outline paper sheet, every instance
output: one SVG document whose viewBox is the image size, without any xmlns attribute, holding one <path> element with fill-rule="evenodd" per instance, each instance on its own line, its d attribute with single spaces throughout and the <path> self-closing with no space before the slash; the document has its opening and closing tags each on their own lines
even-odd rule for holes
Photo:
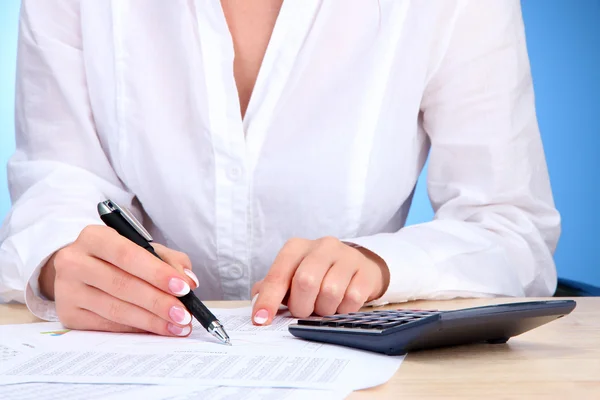
<svg viewBox="0 0 600 400">
<path fill-rule="evenodd" d="M 23 352 L 14 348 L 7 346 L 3 344 L 0 344 L 0 363 L 2 363 L 11 360 L 15 357 L 19 355 L 23 354 Z"/>
<path fill-rule="evenodd" d="M 68 332 L 61 323 L 55 322 L 39 322 L 41 323 L 0 325 L 0 343 L 5 346 L 9 346 L 15 351 L 23 351 L 35 349 L 52 348 L 56 346 L 62 347 L 70 342 L 75 345 L 73 340 L 65 341 L 62 340 L 62 336 Z"/>
<path fill-rule="evenodd" d="M 314 352 L 322 347 L 323 343 L 305 341 L 296 338 L 288 332 L 288 325 L 296 321 L 287 311 L 280 312 L 274 319 L 271 325 L 262 327 L 253 325 L 250 318 L 251 307 L 231 309 L 218 309 L 212 310 L 224 326 L 232 341 L 233 347 L 237 350 L 260 346 L 266 351 L 278 351 L 283 348 L 288 351 Z M 212 336 L 194 319 L 192 332 L 187 338 L 165 337 L 152 334 L 113 333 L 97 332 L 73 331 L 69 333 L 69 349 L 84 343 L 86 348 L 92 345 L 96 349 L 113 349 L 120 346 L 130 348 L 140 346 L 145 347 L 149 346 L 172 347 L 184 349 L 205 350 L 210 351 L 214 350 L 221 351 L 225 347 Z"/>
<path fill-rule="evenodd" d="M 344 347 L 306 341 L 293 337 L 287 330 L 287 325 L 295 320 L 285 313 L 277 317 L 273 326 L 259 327 L 250 324 L 250 308 L 212 310 L 226 327 L 234 346 L 223 346 L 198 325 L 189 338 L 170 338 L 149 334 L 125 334 L 72 331 L 55 341 L 51 351 L 28 353 L 4 364 L 0 369 L 0 383 L 23 382 L 57 382 L 179 385 L 187 384 L 212 386 L 285 387 L 296 388 L 357 390 L 382 384 L 390 379 L 401 364 L 405 356 L 388 356 Z"/>
<path fill-rule="evenodd" d="M 119 395 L 115 398 L 131 399 L 138 398 L 139 391 L 145 391 L 146 388 L 138 385 L 113 385 L 91 384 L 43 383 L 27 383 L 23 384 L 13 384 L 0 386 L 0 398 L 4 400 L 79 400 L 83 399 L 90 400 L 101 400 L 113 399 L 115 395 Z M 128 397 L 121 397 L 120 394 L 123 394 Z"/>
<path fill-rule="evenodd" d="M 316 400 L 343 400 L 349 395 L 350 391 L 334 391 L 276 388 L 207 387 L 201 387 L 191 388 L 179 386 L 174 387 L 168 386 L 118 385 L 96 384 L 39 383 L 25 383 L 0 386 L 0 399 L 7 400 L 58 400 L 129 400 L 133 399 L 156 400 L 195 400 L 200 399 L 223 400 L 303 400 L 307 399 Z"/>
<path fill-rule="evenodd" d="M 341 390 L 335 391 L 286 388 L 259 388 L 210 386 L 194 388 L 190 388 L 186 386 L 168 386 L 121 384 L 92 384 L 70 383 L 19 383 L 13 384 L 0 385 L 0 399 L 7 400 L 38 400 L 42 392 L 44 400 L 77 400 L 81 399 L 92 400 L 100 399 L 105 400 L 129 400 L 133 398 L 142 398 L 146 400 L 195 400 L 201 398 L 209 398 L 213 400 L 228 400 L 232 399 L 243 400 L 303 400 L 309 398 L 313 400 L 343 400 L 350 394 L 352 390 Z M 33 350 L 18 350 L 10 346 L 0 344 L 0 362 L 6 362 Z"/>
</svg>

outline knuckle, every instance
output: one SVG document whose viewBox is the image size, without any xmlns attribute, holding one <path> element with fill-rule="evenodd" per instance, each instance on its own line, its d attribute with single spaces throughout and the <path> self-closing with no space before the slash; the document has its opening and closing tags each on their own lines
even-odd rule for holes
<svg viewBox="0 0 600 400">
<path fill-rule="evenodd" d="M 299 273 L 295 275 L 294 280 L 295 286 L 303 292 L 310 291 L 314 290 L 318 288 L 318 283 L 316 278 L 314 275 L 307 273 Z"/>
<path fill-rule="evenodd" d="M 124 243 L 120 245 L 114 247 L 114 258 L 118 266 L 122 266 L 133 265 L 135 264 L 135 253 L 133 252 L 131 247 Z"/>
<path fill-rule="evenodd" d="M 266 275 L 263 281 L 263 283 L 265 283 L 269 285 L 277 285 L 282 283 L 285 281 L 285 277 L 281 272 L 275 271 L 271 271 L 270 273 Z"/>
<path fill-rule="evenodd" d="M 355 289 L 351 289 L 346 293 L 345 300 L 351 305 L 355 305 L 362 306 L 364 302 L 364 297 L 362 293 L 359 290 Z"/>
<path fill-rule="evenodd" d="M 127 275 L 121 274 L 115 274 L 112 278 L 112 284 L 114 292 L 116 295 L 127 293 L 130 287 L 131 281 L 131 280 Z"/>
<path fill-rule="evenodd" d="M 108 310 L 107 315 L 108 313 L 108 319 L 115 322 L 119 322 L 121 318 L 122 314 L 122 309 L 119 303 L 117 302 L 113 301 L 109 303 Z"/>
<path fill-rule="evenodd" d="M 295 251 L 304 247 L 306 243 L 306 241 L 307 240 L 295 237 L 294 238 L 290 238 L 285 244 L 283 248 L 284 249 L 288 251 Z"/>
<path fill-rule="evenodd" d="M 79 235 L 79 238 L 86 239 L 84 238 L 88 238 L 94 235 L 94 233 L 97 227 L 96 227 L 92 225 L 86 225 L 81 231 Z"/>
<path fill-rule="evenodd" d="M 53 263 L 56 270 L 63 270 L 72 266 L 76 264 L 77 257 L 74 251 L 69 247 L 65 247 L 57 252 L 54 257 Z"/>
<path fill-rule="evenodd" d="M 330 248 L 334 248 L 338 247 L 341 243 L 338 239 L 332 236 L 326 236 L 324 237 L 323 237 L 318 240 L 319 244 L 321 247 Z"/>
<path fill-rule="evenodd" d="M 334 283 L 330 283 L 323 286 L 321 290 L 321 294 L 320 295 L 326 299 L 335 300 L 339 300 L 341 299 L 343 294 L 338 285 Z"/>
<path fill-rule="evenodd" d="M 150 310 L 153 314 L 160 315 L 164 314 L 163 311 L 164 311 L 163 302 L 160 296 L 155 296 L 152 300 L 151 302 L 149 312 Z"/>
<path fill-rule="evenodd" d="M 83 228 L 77 240 L 78 241 L 82 242 L 87 244 L 94 243 L 102 236 L 105 227 L 97 225 L 88 225 Z"/>
</svg>

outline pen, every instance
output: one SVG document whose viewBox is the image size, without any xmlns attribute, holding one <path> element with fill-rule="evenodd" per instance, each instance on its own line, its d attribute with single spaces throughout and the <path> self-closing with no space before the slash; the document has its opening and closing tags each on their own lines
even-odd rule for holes
<svg viewBox="0 0 600 400">
<path fill-rule="evenodd" d="M 151 245 L 153 239 L 147 231 L 129 211 L 109 199 L 98 204 L 97 208 L 101 219 L 108 226 L 114 229 L 120 234 L 148 251 L 158 258 L 162 260 Z M 231 345 L 230 339 L 221 323 L 200 300 L 191 290 L 188 294 L 178 297 L 187 309 L 209 333 L 225 344 Z"/>
</svg>

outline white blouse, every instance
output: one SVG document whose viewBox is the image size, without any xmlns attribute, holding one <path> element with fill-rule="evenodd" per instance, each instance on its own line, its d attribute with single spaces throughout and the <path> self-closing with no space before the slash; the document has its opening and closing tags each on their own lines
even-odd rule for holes
<svg viewBox="0 0 600 400">
<path fill-rule="evenodd" d="M 369 248 L 386 260 L 392 276 L 388 291 L 375 303 L 471 296 L 545 296 L 553 294 L 557 277 L 552 255 L 560 233 L 560 216 L 555 209 L 534 107 L 534 96 L 519 1 L 297 0 L 284 0 L 244 120 L 241 116 L 233 69 L 234 48 L 219 0 L 142 0 L 45 2 L 24 0 L 21 18 L 16 101 L 17 149 L 7 168 L 14 205 L 0 231 L 0 294 L 4 301 L 24 301 L 39 318 L 56 319 L 53 303 L 40 297 L 37 282 L 40 267 L 53 252 L 75 240 L 83 226 L 102 223 L 96 212 L 97 203 L 108 198 L 134 210 L 158 242 L 189 254 L 201 283 L 196 292 L 203 299 L 248 299 L 253 283 L 265 276 L 277 252 L 292 236 L 313 239 L 330 235 Z M 404 227 L 416 181 L 429 154 L 428 189 L 435 214 L 433 222 Z"/>
</svg>

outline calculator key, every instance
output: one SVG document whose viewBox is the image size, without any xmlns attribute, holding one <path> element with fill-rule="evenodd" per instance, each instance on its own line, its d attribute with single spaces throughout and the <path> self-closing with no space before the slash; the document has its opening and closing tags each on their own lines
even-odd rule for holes
<svg viewBox="0 0 600 400">
<path fill-rule="evenodd" d="M 368 321 L 366 322 L 362 322 L 357 325 L 358 328 L 369 329 L 376 329 L 377 324 L 378 325 L 380 325 L 383 323 L 380 321 Z"/>
<path fill-rule="evenodd" d="M 408 317 L 404 317 L 402 318 L 398 318 L 393 320 L 393 321 L 400 322 L 412 322 L 416 321 L 416 319 Z"/>
<path fill-rule="evenodd" d="M 323 323 L 323 319 L 321 318 L 307 318 L 305 319 L 299 319 L 298 322 L 299 325 L 317 326 L 321 326 Z"/>
<path fill-rule="evenodd" d="M 338 319 L 334 320 L 327 321 L 323 324 L 326 326 L 332 326 L 334 327 L 343 326 L 344 323 L 352 322 L 356 321 L 353 319 Z"/>
<path fill-rule="evenodd" d="M 365 323 L 364 322 L 364 321 L 358 319 L 357 321 L 356 319 L 351 321 L 343 323 L 341 326 L 347 328 L 359 328 L 361 324 Z"/>
<path fill-rule="evenodd" d="M 380 323 L 373 326 L 374 329 L 384 329 L 399 326 L 408 323 L 408 321 L 392 321 L 390 322 Z"/>
</svg>

